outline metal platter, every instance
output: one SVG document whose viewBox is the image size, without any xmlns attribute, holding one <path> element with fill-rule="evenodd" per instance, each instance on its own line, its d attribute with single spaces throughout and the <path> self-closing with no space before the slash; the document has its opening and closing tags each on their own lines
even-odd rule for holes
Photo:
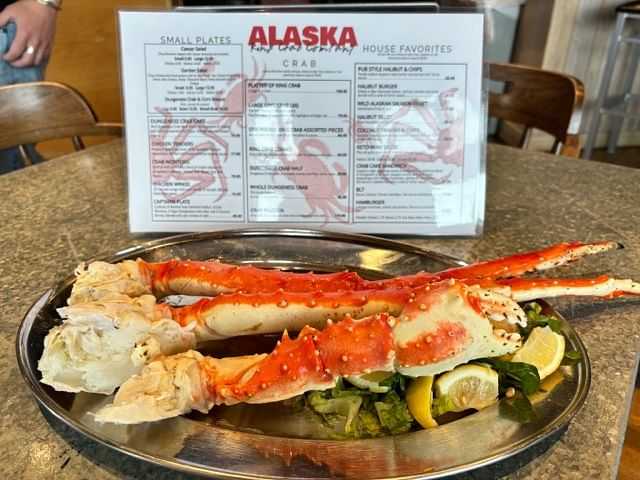
<svg viewBox="0 0 640 480">
<path fill-rule="evenodd" d="M 38 299 L 27 313 L 19 329 L 16 348 L 22 375 L 42 407 L 71 427 L 97 442 L 136 458 L 172 469 L 217 478 L 259 479 L 274 478 L 319 478 L 395 479 L 438 478 L 479 468 L 517 454 L 550 436 L 567 424 L 583 404 L 590 385 L 590 364 L 583 344 L 569 324 L 562 320 L 569 348 L 580 351 L 583 359 L 574 366 L 562 367 L 551 385 L 534 396 L 535 419 L 528 424 L 519 423 L 499 404 L 434 429 L 381 438 L 352 441 L 316 440 L 269 435 L 220 426 L 215 420 L 216 409 L 208 416 L 186 416 L 150 424 L 131 426 L 99 425 L 92 420 L 92 413 L 111 398 L 87 393 L 73 394 L 58 392 L 40 383 L 37 363 L 43 351 L 43 340 L 50 328 L 60 322 L 55 310 L 66 303 L 74 277 L 70 277 Z M 434 271 L 465 264 L 461 261 L 398 242 L 365 236 L 306 230 L 260 228 L 178 236 L 151 242 L 122 251 L 107 259 L 112 262 L 139 257 L 149 261 L 161 261 L 171 258 L 209 259 L 218 258 L 230 263 L 250 263 L 258 266 L 317 271 L 354 270 L 371 279 L 413 273 L 421 270 Z"/>
</svg>

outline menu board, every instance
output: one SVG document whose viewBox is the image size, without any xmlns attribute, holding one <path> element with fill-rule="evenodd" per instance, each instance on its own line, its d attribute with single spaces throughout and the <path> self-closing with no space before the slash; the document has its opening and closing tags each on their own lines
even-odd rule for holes
<svg viewBox="0 0 640 480">
<path fill-rule="evenodd" d="M 175 12 L 119 11 L 128 172 L 130 229 L 135 232 L 198 231 L 252 225 L 304 226 L 368 233 L 416 235 L 471 235 L 480 233 L 483 223 L 485 187 L 484 154 L 485 108 L 482 89 L 483 18 L 482 14 L 323 13 Z"/>
</svg>

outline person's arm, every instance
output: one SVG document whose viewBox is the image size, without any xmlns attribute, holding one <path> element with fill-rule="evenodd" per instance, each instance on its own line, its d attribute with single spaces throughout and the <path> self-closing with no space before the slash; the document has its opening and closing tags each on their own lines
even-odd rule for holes
<svg viewBox="0 0 640 480">
<path fill-rule="evenodd" d="M 4 26 L 9 22 L 14 22 L 16 26 L 16 36 L 9 50 L 2 58 L 15 67 L 27 67 L 40 64 L 49 57 L 53 46 L 57 13 L 56 9 L 33 0 L 19 0 L 0 11 L 0 26 Z"/>
</svg>

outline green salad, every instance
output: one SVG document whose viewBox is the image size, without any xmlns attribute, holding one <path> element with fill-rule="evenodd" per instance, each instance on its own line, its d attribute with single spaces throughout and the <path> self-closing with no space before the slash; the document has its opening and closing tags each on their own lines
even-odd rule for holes
<svg viewBox="0 0 640 480">
<path fill-rule="evenodd" d="M 536 365 L 509 358 L 489 358 L 477 360 L 434 377 L 421 377 L 417 379 L 390 372 L 377 372 L 362 376 L 341 378 L 334 388 L 322 391 L 312 391 L 291 400 L 301 408 L 307 409 L 333 438 L 340 439 L 368 438 L 407 432 L 416 429 L 436 426 L 439 417 L 450 412 L 460 412 L 472 409 L 477 410 L 493 404 L 502 398 L 501 412 L 519 422 L 529 422 L 536 417 L 529 397 L 540 389 L 541 379 Z M 555 356 L 561 355 L 563 364 L 574 363 L 580 359 L 579 352 L 565 352 L 560 319 L 542 314 L 542 308 L 537 303 L 528 303 L 524 308 L 528 318 L 528 326 L 519 330 L 525 339 L 525 346 L 530 336 L 551 335 L 561 343 L 562 351 L 554 351 Z"/>
</svg>

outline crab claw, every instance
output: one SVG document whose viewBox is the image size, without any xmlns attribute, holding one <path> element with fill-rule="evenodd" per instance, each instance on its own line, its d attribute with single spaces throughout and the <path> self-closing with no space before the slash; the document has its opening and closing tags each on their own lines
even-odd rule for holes
<svg viewBox="0 0 640 480">
<path fill-rule="evenodd" d="M 513 330 L 513 326 L 518 325 L 524 327 L 527 325 L 527 316 L 521 307 L 517 304 L 515 299 L 509 295 L 508 291 L 501 292 L 489 289 L 474 288 L 470 286 L 469 290 L 470 294 L 480 299 L 478 303 L 481 312 L 495 325 L 499 323 L 506 325 L 509 330 Z"/>
<path fill-rule="evenodd" d="M 394 328 L 394 335 L 396 343 L 396 368 L 400 373 L 411 376 L 430 376 L 450 370 L 456 366 L 478 358 L 493 357 L 511 353 L 521 346 L 520 334 L 509 333 L 503 327 L 503 320 L 507 318 L 514 322 L 526 324 L 526 315 L 518 305 L 511 299 L 494 292 L 468 288 L 463 283 L 452 280 L 425 287 L 403 311 L 397 324 Z M 500 318 L 494 326 L 494 318 Z"/>
</svg>

